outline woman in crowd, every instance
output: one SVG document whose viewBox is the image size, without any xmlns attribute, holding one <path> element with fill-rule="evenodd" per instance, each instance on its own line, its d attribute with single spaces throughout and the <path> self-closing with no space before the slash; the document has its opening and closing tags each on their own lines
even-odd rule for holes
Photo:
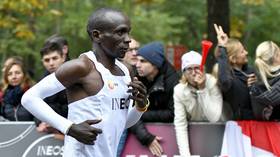
<svg viewBox="0 0 280 157">
<path fill-rule="evenodd" d="M 33 117 L 21 104 L 21 98 L 25 91 L 31 87 L 34 83 L 33 82 L 30 78 L 28 74 L 22 61 L 20 60 L 14 60 L 7 65 L 4 70 L 2 85 L 2 89 L 1 89 L 3 93 L 1 100 L 2 100 L 1 111 L 3 117 L 11 121 L 33 121 Z"/>
<path fill-rule="evenodd" d="M 221 117 L 223 105 L 222 95 L 216 83 L 216 79 L 212 75 L 206 74 L 200 71 L 201 56 L 199 53 L 192 51 L 185 53 L 182 57 L 182 67 L 181 65 L 182 73 L 182 77 L 179 84 L 175 86 L 174 91 L 174 101 L 175 115 L 174 122 L 176 134 L 177 142 L 179 149 L 181 157 L 189 157 L 191 154 L 189 149 L 188 134 L 188 121 L 198 121 L 217 122 Z"/>
<path fill-rule="evenodd" d="M 259 82 L 255 83 L 251 88 L 250 92 L 252 97 L 252 102 L 255 102 L 253 107 L 255 115 L 259 120 L 279 120 L 280 118 L 280 61 L 280 50 L 278 46 L 274 42 L 270 41 L 265 41 L 258 45 L 256 51 L 256 55 L 255 64 L 260 76 Z"/>
<path fill-rule="evenodd" d="M 244 47 L 239 40 L 235 39 L 228 39 L 227 34 L 223 32 L 223 30 L 221 26 L 214 25 L 217 34 L 218 44 L 218 50 L 215 55 L 217 60 L 218 66 L 218 82 L 223 94 L 223 97 L 226 102 L 230 104 L 233 112 L 233 119 L 241 120 L 244 119 L 255 119 L 253 112 L 252 105 L 249 92 L 249 88 L 256 80 L 255 71 L 247 65 L 248 61 L 247 57 L 248 53 Z"/>
</svg>

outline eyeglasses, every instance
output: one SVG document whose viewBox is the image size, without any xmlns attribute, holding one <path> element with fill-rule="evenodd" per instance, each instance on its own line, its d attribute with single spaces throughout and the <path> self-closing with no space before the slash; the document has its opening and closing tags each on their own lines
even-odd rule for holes
<svg viewBox="0 0 280 157">
<path fill-rule="evenodd" d="M 134 51 L 138 51 L 139 48 L 137 47 L 135 48 L 130 48 L 126 51 L 130 52 Z"/>
<path fill-rule="evenodd" d="M 201 69 L 200 68 L 199 66 L 194 66 L 196 67 L 188 67 L 183 70 L 183 72 L 185 72 L 189 74 L 191 74 L 194 70 L 195 72 Z"/>
</svg>

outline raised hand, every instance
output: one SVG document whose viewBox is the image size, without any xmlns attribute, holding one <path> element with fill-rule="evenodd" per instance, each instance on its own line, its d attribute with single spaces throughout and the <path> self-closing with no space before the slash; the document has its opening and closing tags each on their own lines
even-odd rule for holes
<svg viewBox="0 0 280 157">
<path fill-rule="evenodd" d="M 96 120 L 87 120 L 81 123 L 77 124 L 73 124 L 70 128 L 68 134 L 70 136 L 71 136 L 80 142 L 86 144 L 90 145 L 94 145 L 94 141 L 95 141 L 97 136 L 102 133 L 102 130 L 91 126 L 91 125 L 99 123 L 101 120 L 102 119 L 98 119 Z"/>
<path fill-rule="evenodd" d="M 132 82 L 130 82 L 128 86 L 131 87 L 127 92 L 131 92 L 133 94 L 128 98 L 135 100 L 137 103 L 138 107 L 143 108 L 147 104 L 146 99 L 147 101 L 147 91 L 145 86 L 142 82 L 137 79 L 137 77 L 134 77 Z"/>
<path fill-rule="evenodd" d="M 222 27 L 216 24 L 214 24 L 214 27 L 217 35 L 218 45 L 223 46 L 225 46 L 226 42 L 227 44 L 228 38 L 227 34 L 223 31 Z"/>
</svg>

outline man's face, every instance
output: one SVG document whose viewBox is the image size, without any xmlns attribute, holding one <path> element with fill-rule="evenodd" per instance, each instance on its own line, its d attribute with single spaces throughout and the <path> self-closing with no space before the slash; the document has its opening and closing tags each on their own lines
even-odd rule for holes
<svg viewBox="0 0 280 157">
<path fill-rule="evenodd" d="M 151 63 L 141 56 L 137 56 L 137 60 L 138 60 L 136 64 L 137 71 L 139 76 L 143 77 L 147 77 L 148 78 L 152 75 L 153 75 L 155 70 L 157 70 L 157 67 L 155 66 Z"/>
<path fill-rule="evenodd" d="M 129 48 L 127 52 L 125 53 L 125 57 L 122 59 L 126 62 L 131 65 L 136 65 L 137 61 L 138 61 L 137 56 L 137 50 L 138 50 L 140 45 L 139 44 L 138 42 L 133 39 L 132 39 L 130 43 L 129 44 Z"/>
<path fill-rule="evenodd" d="M 104 24 L 104 28 L 108 28 L 105 30 L 101 30 L 99 35 L 100 37 L 100 44 L 99 44 L 102 50 L 108 55 L 114 58 L 123 58 L 129 47 L 130 40 L 129 36 L 130 28 L 130 22 L 128 18 L 122 14 L 121 13 L 113 12 L 107 12 L 104 17 L 107 22 Z"/>
<path fill-rule="evenodd" d="M 43 64 L 47 71 L 51 73 L 55 72 L 58 68 L 60 66 L 64 63 L 64 58 L 58 51 L 54 51 L 52 52 L 51 52 L 43 56 L 42 59 Z"/>
</svg>

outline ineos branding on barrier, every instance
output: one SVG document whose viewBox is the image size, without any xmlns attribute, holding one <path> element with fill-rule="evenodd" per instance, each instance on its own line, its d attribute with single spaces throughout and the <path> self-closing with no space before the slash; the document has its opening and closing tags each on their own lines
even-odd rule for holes
<svg viewBox="0 0 280 157">
<path fill-rule="evenodd" d="M 62 157 L 63 151 L 63 141 L 55 139 L 53 134 L 49 134 L 37 133 L 35 125 L 33 122 L 0 122 L 0 151 L 1 157 Z M 224 127 L 223 123 L 212 124 L 206 123 L 190 123 L 188 128 L 191 135 L 189 140 L 191 146 L 191 150 L 194 154 L 198 154 L 202 157 L 212 157 L 217 154 L 220 154 L 220 150 L 222 142 Z M 176 142 L 175 132 L 173 124 L 151 123 L 147 125 L 147 129 L 156 135 L 163 137 L 161 143 L 164 150 L 164 155 L 161 157 L 179 157 L 178 153 L 179 154 Z M 122 157 L 151 157 L 152 155 L 148 149 L 140 144 L 133 135 L 129 134 L 127 141 Z M 198 156 L 192 156 L 195 157 L 200 157 Z"/>
<path fill-rule="evenodd" d="M 63 151 L 63 141 L 55 139 L 53 134 L 42 134 L 37 132 L 34 122 L 0 122 L 0 151 L 1 156 L 10 157 L 62 157 Z"/>
<path fill-rule="evenodd" d="M 63 148 L 65 147 L 61 146 L 57 145 L 57 146 L 48 145 L 46 146 L 38 146 L 37 152 L 37 156 L 62 156 L 63 154 Z"/>
<path fill-rule="evenodd" d="M 22 157 L 37 156 L 62 156 L 63 154 L 63 147 L 62 142 L 57 140 L 53 138 L 54 136 L 53 134 L 49 134 L 41 137 L 34 141 L 26 150 L 23 154 Z"/>
</svg>

